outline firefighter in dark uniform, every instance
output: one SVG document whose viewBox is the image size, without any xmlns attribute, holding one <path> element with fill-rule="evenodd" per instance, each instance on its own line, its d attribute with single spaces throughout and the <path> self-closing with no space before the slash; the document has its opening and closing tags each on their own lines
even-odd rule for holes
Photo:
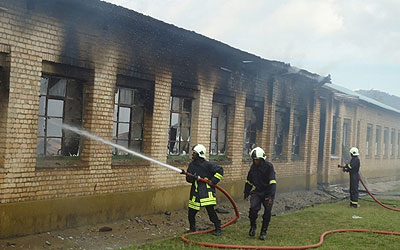
<svg viewBox="0 0 400 250">
<path fill-rule="evenodd" d="M 214 225 L 216 230 L 212 234 L 220 237 L 221 233 L 221 222 L 218 217 L 214 208 L 217 203 L 216 200 L 215 186 L 221 179 L 223 175 L 223 168 L 206 160 L 206 148 L 200 144 L 193 146 L 192 161 L 186 171 L 196 177 L 186 176 L 187 182 L 192 183 L 188 206 L 188 218 L 190 226 L 190 231 L 192 232 L 196 231 L 196 225 L 195 216 L 201 207 L 205 207 L 207 211 L 210 220 Z M 201 177 L 208 180 L 210 182 L 206 183 L 198 180 Z"/>
<path fill-rule="evenodd" d="M 271 217 L 271 212 L 275 196 L 276 184 L 275 172 L 272 163 L 266 161 L 266 155 L 263 149 L 259 147 L 255 147 L 250 153 L 251 158 L 253 159 L 253 163 L 250 168 L 244 190 L 244 199 L 247 200 L 250 194 L 250 208 L 249 213 L 250 225 L 249 236 L 255 236 L 256 230 L 256 222 L 260 208 L 261 210 L 261 203 L 264 207 L 264 210 L 262 226 L 259 238 L 261 240 L 266 240 L 267 231 Z M 254 186 L 255 190 L 251 191 Z"/>
<path fill-rule="evenodd" d="M 350 176 L 350 206 L 354 208 L 358 208 L 359 206 L 358 201 L 359 193 L 358 189 L 360 177 L 359 175 L 360 161 L 358 155 L 359 157 L 359 152 L 358 148 L 354 147 L 353 146 L 350 150 L 350 154 L 352 158 L 351 157 L 350 163 L 346 164 L 344 168 L 343 167 L 343 171 L 348 172 L 349 172 Z"/>
</svg>

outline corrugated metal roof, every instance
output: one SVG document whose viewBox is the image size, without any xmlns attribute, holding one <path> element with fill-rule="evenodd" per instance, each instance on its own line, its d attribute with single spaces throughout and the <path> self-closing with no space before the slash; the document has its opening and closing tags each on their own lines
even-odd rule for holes
<svg viewBox="0 0 400 250">
<path fill-rule="evenodd" d="M 394 108 L 388 105 L 384 104 L 366 96 L 360 94 L 356 92 L 350 90 L 341 86 L 336 85 L 331 83 L 326 83 L 322 86 L 328 89 L 331 89 L 342 93 L 353 97 L 358 98 L 358 99 L 376 106 L 384 109 L 392 111 L 398 113 L 400 113 L 400 110 Z"/>
</svg>

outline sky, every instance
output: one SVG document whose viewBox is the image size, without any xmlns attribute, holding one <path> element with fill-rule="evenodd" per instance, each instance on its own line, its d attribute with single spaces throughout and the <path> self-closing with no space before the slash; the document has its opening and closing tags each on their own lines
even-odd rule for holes
<svg viewBox="0 0 400 250">
<path fill-rule="evenodd" d="M 374 89 L 400 96 L 400 0 L 251 0 L 247 1 L 239 0 L 105 0 L 107 1 L 141 13 L 185 29 L 193 31 L 269 60 L 275 60 L 288 63 L 293 66 L 324 76 L 331 75 L 332 83 L 354 90 L 361 89 Z"/>
</svg>

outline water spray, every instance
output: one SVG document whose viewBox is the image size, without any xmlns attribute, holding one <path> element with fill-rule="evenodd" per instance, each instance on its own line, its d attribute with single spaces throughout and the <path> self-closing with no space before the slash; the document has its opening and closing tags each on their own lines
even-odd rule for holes
<svg viewBox="0 0 400 250">
<path fill-rule="evenodd" d="M 76 133 L 81 135 L 95 140 L 116 148 L 129 154 L 139 157 L 143 159 L 157 164 L 175 171 L 185 175 L 185 171 L 181 169 L 174 167 L 170 165 L 154 159 L 147 156 L 126 148 L 122 146 L 92 134 L 85 130 L 74 127 L 63 123 L 62 126 L 63 129 L 69 130 Z M 56 124 L 54 123 L 52 122 L 52 124 Z"/>
</svg>

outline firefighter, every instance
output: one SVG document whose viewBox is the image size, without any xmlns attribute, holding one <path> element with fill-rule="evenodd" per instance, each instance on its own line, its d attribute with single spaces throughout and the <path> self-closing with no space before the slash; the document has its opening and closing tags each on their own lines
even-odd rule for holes
<svg viewBox="0 0 400 250">
<path fill-rule="evenodd" d="M 273 203 L 275 197 L 276 185 L 275 171 L 273 165 L 268 161 L 266 161 L 266 155 L 263 149 L 259 147 L 255 147 L 250 153 L 253 163 L 250 168 L 244 190 L 244 199 L 247 200 L 250 194 L 250 208 L 249 213 L 250 225 L 249 236 L 255 236 L 256 230 L 256 222 L 260 208 L 261 210 L 261 203 L 264 207 L 264 211 L 261 231 L 259 238 L 261 240 L 265 240 L 267 235 L 267 230 L 270 222 Z M 252 191 L 253 186 L 256 188 Z"/>
<path fill-rule="evenodd" d="M 359 152 L 358 148 L 354 147 L 353 146 L 350 150 L 351 159 L 349 163 L 344 166 L 343 171 L 348 172 L 349 172 L 350 176 L 350 206 L 354 208 L 358 208 L 359 206 L 358 201 L 359 193 L 358 189 L 360 177 L 359 175 L 360 161 L 358 155 L 359 157 Z"/>
<path fill-rule="evenodd" d="M 188 206 L 188 218 L 190 226 L 190 232 L 196 231 L 196 223 L 195 216 L 201 207 L 205 207 L 207 211 L 210 221 L 214 224 L 215 228 L 213 235 L 220 236 L 222 232 L 221 229 L 221 222 L 218 217 L 214 208 L 217 203 L 216 200 L 215 186 L 221 179 L 223 175 L 223 168 L 206 160 L 206 149 L 202 144 L 197 144 L 192 149 L 192 161 L 188 167 L 187 172 L 195 176 L 186 175 L 187 182 L 192 183 Z M 209 181 L 205 183 L 198 179 L 201 177 Z"/>
</svg>

